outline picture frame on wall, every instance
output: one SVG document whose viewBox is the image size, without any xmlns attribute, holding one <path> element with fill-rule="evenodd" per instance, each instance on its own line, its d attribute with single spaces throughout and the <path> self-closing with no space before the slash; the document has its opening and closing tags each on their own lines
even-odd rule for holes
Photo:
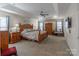
<svg viewBox="0 0 79 59">
<path fill-rule="evenodd" d="M 72 18 L 71 17 L 67 17 L 66 21 L 67 23 L 67 28 L 71 28 L 72 26 Z"/>
<path fill-rule="evenodd" d="M 72 18 L 70 17 L 68 17 L 67 21 L 68 19 L 68 28 L 71 28 L 72 26 Z"/>
</svg>

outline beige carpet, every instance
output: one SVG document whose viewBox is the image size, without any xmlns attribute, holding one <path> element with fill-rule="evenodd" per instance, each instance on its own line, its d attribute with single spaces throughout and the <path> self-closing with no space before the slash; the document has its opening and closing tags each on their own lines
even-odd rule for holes
<svg viewBox="0 0 79 59">
<path fill-rule="evenodd" d="M 51 36 L 47 36 L 49 37 L 47 38 L 40 44 L 37 43 L 32 41 L 25 40 L 21 40 L 21 41 L 14 44 L 9 44 L 9 47 L 11 47 L 15 46 L 17 49 L 17 54 L 20 56 L 68 56 L 72 55 L 70 50 L 67 44 L 65 39 L 64 38 L 64 37 Z"/>
</svg>

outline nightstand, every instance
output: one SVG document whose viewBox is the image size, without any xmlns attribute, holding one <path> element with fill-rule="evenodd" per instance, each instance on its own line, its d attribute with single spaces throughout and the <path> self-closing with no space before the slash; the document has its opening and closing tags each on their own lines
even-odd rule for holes
<svg viewBox="0 0 79 59">
<path fill-rule="evenodd" d="M 15 43 L 21 40 L 20 36 L 20 32 L 11 32 L 10 35 L 10 43 Z"/>
</svg>

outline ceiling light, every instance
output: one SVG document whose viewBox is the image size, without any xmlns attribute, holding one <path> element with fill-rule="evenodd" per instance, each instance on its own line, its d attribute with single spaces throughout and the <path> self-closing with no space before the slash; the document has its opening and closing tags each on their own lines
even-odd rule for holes
<svg viewBox="0 0 79 59">
<path fill-rule="evenodd" d="M 53 18 L 58 18 L 58 16 L 54 15 Z"/>
<path fill-rule="evenodd" d="M 47 17 L 48 13 L 44 11 L 42 11 L 41 10 L 40 15 L 45 17 L 46 15 Z"/>
</svg>

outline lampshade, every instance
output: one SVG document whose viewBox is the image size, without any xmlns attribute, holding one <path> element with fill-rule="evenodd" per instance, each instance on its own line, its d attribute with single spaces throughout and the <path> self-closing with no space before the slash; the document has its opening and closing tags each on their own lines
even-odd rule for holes
<svg viewBox="0 0 79 59">
<path fill-rule="evenodd" d="M 15 24 L 16 27 L 19 27 L 19 24 Z"/>
</svg>

